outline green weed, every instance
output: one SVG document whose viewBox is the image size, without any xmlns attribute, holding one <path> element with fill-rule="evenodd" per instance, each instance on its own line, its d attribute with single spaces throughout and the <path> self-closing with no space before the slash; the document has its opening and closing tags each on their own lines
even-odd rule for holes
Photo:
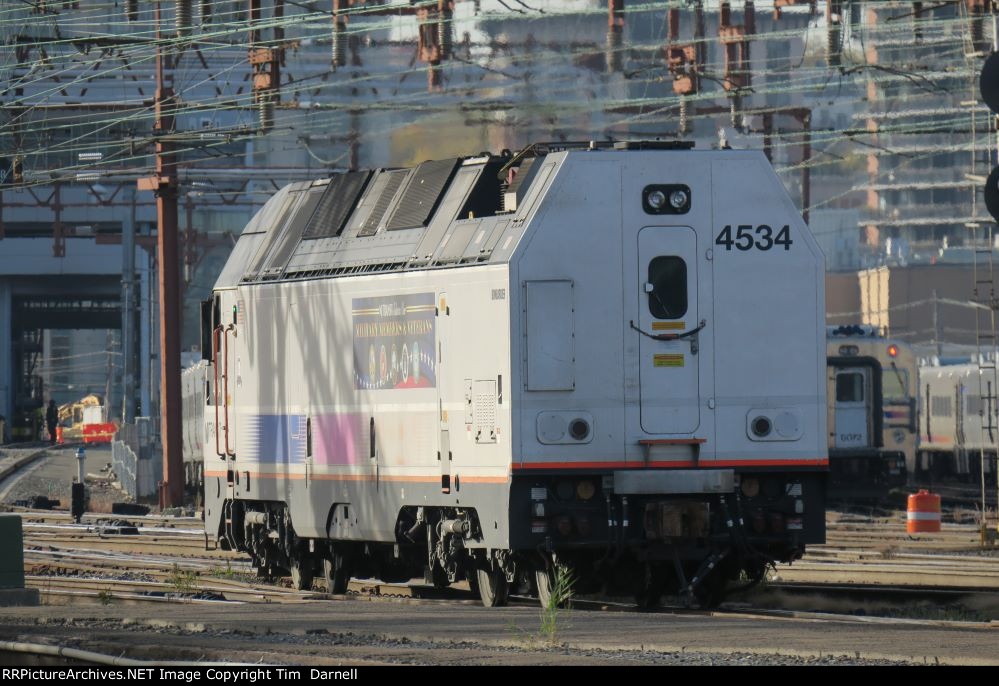
<svg viewBox="0 0 999 686">
<path fill-rule="evenodd" d="M 99 601 L 103 606 L 107 606 L 111 604 L 113 597 L 112 592 L 110 588 L 105 588 L 107 589 L 100 590 L 97 595 Z"/>
<path fill-rule="evenodd" d="M 553 574 L 553 582 L 550 596 L 541 610 L 538 636 L 540 640 L 549 644 L 557 644 L 559 629 L 564 627 L 567 616 L 571 611 L 571 603 L 574 593 L 575 576 L 569 568 L 563 565 L 555 564 Z"/>
<path fill-rule="evenodd" d="M 167 578 L 167 583 L 171 584 L 177 593 L 184 594 L 194 593 L 197 589 L 197 576 L 194 572 L 181 570 L 175 562 L 170 575 Z"/>
</svg>

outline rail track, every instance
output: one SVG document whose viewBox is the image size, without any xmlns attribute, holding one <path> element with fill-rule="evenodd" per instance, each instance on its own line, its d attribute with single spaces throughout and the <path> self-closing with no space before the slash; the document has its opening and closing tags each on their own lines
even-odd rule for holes
<svg viewBox="0 0 999 686">
<path fill-rule="evenodd" d="M 331 597 L 321 593 L 296 591 L 255 578 L 249 560 L 233 552 L 205 550 L 200 520 L 149 516 L 109 522 L 107 517 L 88 517 L 81 526 L 70 523 L 68 516 L 57 512 L 23 511 L 25 542 L 25 565 L 30 584 L 51 595 L 60 592 L 97 595 L 104 591 L 123 594 L 170 600 L 198 599 L 197 592 L 243 602 L 297 602 Z M 999 555 L 991 556 L 979 548 L 977 527 L 947 523 L 939 534 L 906 535 L 903 517 L 865 518 L 854 516 L 830 516 L 827 545 L 810 548 L 805 558 L 790 565 L 779 566 L 770 585 L 798 595 L 823 589 L 829 596 L 845 596 L 852 587 L 855 596 L 873 597 L 880 590 L 897 598 L 918 596 L 915 590 L 906 597 L 898 588 L 987 592 L 999 587 Z M 419 586 L 353 581 L 350 597 L 405 598 L 424 600 L 471 600 L 471 596 L 441 595 Z M 144 575 L 142 582 L 114 577 L 123 571 Z M 71 576 L 89 577 L 79 582 L 69 580 Z M 612 608 L 616 603 L 592 602 Z"/>
<path fill-rule="evenodd" d="M 79 526 L 66 512 L 9 508 L 22 516 L 25 545 L 24 558 L 28 585 L 39 589 L 47 603 L 89 602 L 266 603 L 310 603 L 323 600 L 357 599 L 439 603 L 477 603 L 472 594 L 461 588 L 439 590 L 422 584 L 389 584 L 360 580 L 352 581 L 346 596 L 328 596 L 319 585 L 311 591 L 296 591 L 279 581 L 273 584 L 257 577 L 248 559 L 236 553 L 206 549 L 202 519 L 191 517 L 87 515 Z M 912 536 L 906 533 L 904 513 L 875 511 L 870 515 L 829 512 L 826 545 L 811 547 L 803 559 L 777 568 L 763 595 L 741 597 L 729 608 L 740 612 L 775 611 L 773 599 L 796 598 L 795 607 L 819 597 L 839 604 L 922 603 L 948 604 L 966 602 L 999 609 L 995 589 L 999 589 L 999 550 L 981 550 L 977 524 L 960 522 L 968 517 L 958 509 L 946 513 L 942 532 Z M 587 598 L 575 600 L 576 608 L 626 612 L 634 608 L 628 601 Z M 515 603 L 537 603 L 532 600 L 514 598 Z M 687 610 L 675 605 L 668 612 Z M 945 505 L 953 496 L 945 493 Z"/>
<path fill-rule="evenodd" d="M 942 497 L 942 509 L 946 512 L 952 512 L 956 510 L 967 510 L 977 514 L 981 507 L 981 483 L 972 483 L 950 482 L 945 483 L 923 482 L 917 482 L 907 490 L 925 489 Z M 985 495 L 986 507 L 994 511 L 997 504 L 997 491 L 996 486 L 993 482 L 986 485 Z"/>
<path fill-rule="evenodd" d="M 170 581 L 135 581 L 110 578 L 74 578 L 28 575 L 28 585 L 37 588 L 49 604 L 135 604 L 139 603 L 232 604 L 262 603 L 283 605 L 308 604 L 324 601 L 365 601 L 414 603 L 424 605 L 464 605 L 478 607 L 479 601 L 469 590 L 460 588 L 441 589 L 419 584 L 389 584 L 354 579 L 344 595 L 331 595 L 321 591 L 295 591 L 271 585 L 267 586 L 200 578 L 185 589 Z M 999 608 L 999 591 L 821 584 L 770 584 L 763 595 L 748 602 L 729 602 L 716 609 L 690 608 L 678 603 L 667 603 L 653 613 L 703 616 L 740 616 L 762 618 L 803 617 L 832 620 L 861 615 L 878 616 L 869 610 L 879 604 L 895 607 L 907 603 L 952 607 L 961 603 L 982 607 Z M 574 611 L 641 612 L 626 599 L 576 598 L 571 604 Z M 947 623 L 972 627 L 999 626 L 999 620 L 968 619 L 967 613 L 956 613 L 965 620 L 943 619 Z M 534 607 L 537 601 L 530 597 L 512 596 L 511 605 Z M 939 623 L 941 618 L 910 617 L 909 621 Z M 788 596 L 797 600 L 789 604 Z M 896 619 L 904 613 L 890 615 Z"/>
</svg>

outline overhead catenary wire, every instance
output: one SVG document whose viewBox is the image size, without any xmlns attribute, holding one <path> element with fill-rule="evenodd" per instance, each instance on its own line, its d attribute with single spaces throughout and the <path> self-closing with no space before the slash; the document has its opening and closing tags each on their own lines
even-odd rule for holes
<svg viewBox="0 0 999 686">
<path fill-rule="evenodd" d="M 548 98 L 526 103 L 516 100 L 519 116 L 526 118 L 541 116 L 557 102 L 562 120 L 568 120 L 595 106 L 608 111 L 631 107 L 638 109 L 638 115 L 607 116 L 606 128 L 646 125 L 678 105 L 676 96 L 646 97 L 651 86 L 660 84 L 666 70 L 660 66 L 658 75 L 632 80 L 644 97 L 623 99 L 605 98 L 594 102 L 572 104 L 579 90 L 572 74 L 550 76 L 540 87 L 547 89 Z M 136 142 L 94 141 L 117 125 L 128 124 L 138 128 L 152 121 L 151 106 L 147 105 L 121 116 L 88 117 L 89 129 L 69 141 L 22 150 L 24 157 L 51 157 L 57 152 L 72 154 L 102 148 L 105 154 L 101 163 L 48 165 L 45 170 L 49 177 L 125 164 L 138 173 L 149 168 L 148 158 L 139 150 L 132 152 Z M 348 102 L 332 109 L 318 103 L 299 115 L 288 113 L 281 119 L 285 125 L 273 134 L 292 137 L 271 150 L 292 150 L 305 136 L 343 126 L 352 112 L 425 112 L 431 96 L 416 91 L 368 102 Z M 753 59 L 754 90 L 746 97 L 763 97 L 820 93 L 843 81 L 844 74 L 833 74 L 834 82 L 820 81 L 832 71 L 821 65 L 801 69 L 781 84 L 759 83 L 763 71 L 779 67 L 788 59 L 780 56 L 761 58 L 757 49 Z M 224 54 L 247 29 L 239 14 L 225 15 L 221 3 L 212 3 L 212 22 L 206 30 L 187 37 L 166 39 L 167 46 Z M 282 84 L 282 93 L 292 100 L 315 89 L 332 92 L 345 87 L 354 88 L 389 78 L 402 78 L 425 71 L 419 63 L 410 68 L 372 71 L 343 69 L 334 81 Z M 857 138 L 907 134 L 908 126 L 883 127 L 873 132 L 834 132 L 814 135 L 813 143 L 827 148 L 814 150 L 812 159 L 777 167 L 782 174 L 793 174 L 805 168 L 818 169 L 836 164 L 833 145 L 858 145 Z M 289 13 L 281 20 L 266 18 L 257 24 L 263 34 L 276 28 L 299 29 L 300 33 L 284 40 L 318 40 L 328 33 L 328 12 L 307 12 L 295 14 Z M 234 146 L 266 137 L 254 132 L 240 132 L 223 141 L 178 146 L 179 153 L 191 156 L 183 162 L 194 165 L 213 156 L 197 155 L 198 151 L 218 150 L 222 158 L 246 154 Z M 247 110 L 251 99 L 246 93 L 230 102 L 223 100 L 183 101 L 193 88 L 180 88 L 174 114 L 212 113 Z M 512 65 L 521 65 L 539 71 L 593 51 L 593 47 L 566 51 L 540 50 L 500 58 Z M 116 49 L 133 61 L 148 62 L 155 48 L 150 22 L 139 22 L 125 35 L 134 41 Z M 489 72 L 479 85 L 465 85 L 462 98 L 474 100 L 478 93 L 488 89 L 511 93 L 521 86 L 514 74 Z M 349 35 L 358 40 L 400 23 L 396 17 L 363 20 L 360 8 L 352 8 Z M 924 18 L 918 22 L 927 40 L 947 41 L 946 32 L 965 25 L 967 20 L 957 16 Z M 908 30 L 897 21 L 890 27 L 885 23 L 867 31 L 871 42 L 883 41 L 882 53 L 890 56 L 891 49 L 903 52 L 912 46 L 900 40 L 885 40 Z M 113 12 L 92 12 L 89 23 L 80 26 L 87 30 L 108 21 L 102 35 L 113 37 L 126 22 L 116 21 Z M 628 21 L 671 7 L 687 7 L 683 2 L 633 4 L 624 11 Z M 453 79 L 481 67 L 491 68 L 492 59 L 474 58 L 463 62 L 455 60 L 446 69 Z M 572 7 L 564 12 L 545 12 L 555 18 L 573 17 L 582 21 L 603 16 L 606 10 L 593 6 L 586 8 Z M 781 29 L 752 36 L 754 45 L 785 41 L 800 34 L 800 29 Z M 79 115 L 68 114 L 64 117 L 44 117 L 49 129 L 24 126 L 19 136 L 43 135 L 61 125 L 62 121 L 79 121 Z M 970 70 L 920 73 L 916 79 L 968 79 Z M 798 144 L 798 134 L 784 130 L 771 147 L 775 150 L 789 150 Z M 663 43 L 659 41 L 624 44 L 619 51 L 654 53 Z M 346 154 L 320 155 L 311 146 L 307 152 L 317 163 L 327 166 L 342 162 Z M 888 86 L 914 79 L 911 73 L 880 74 L 877 81 Z M 388 129 L 369 125 L 356 137 L 361 142 L 376 140 Z M 55 40 L 37 40 L 34 47 L 73 46 L 72 36 L 65 35 Z M 231 75 L 246 66 L 245 53 L 233 55 L 231 64 L 220 73 Z M 107 69 L 77 74 L 71 84 L 90 83 L 96 75 L 113 73 Z M 689 99 L 692 103 L 717 101 L 720 93 L 708 91 Z M 524 19 L 504 11 L 485 15 L 503 21 L 520 21 Z M 82 67 L 97 65 L 101 56 L 95 54 L 80 61 Z M 445 101 L 434 109 L 439 112 L 455 111 L 459 106 Z M 0 122 L 0 140 L 9 135 L 10 122 Z M 700 38 L 704 45 L 717 46 L 717 35 Z M 947 122 L 939 119 L 928 124 L 944 132 Z M 875 152 L 845 152 L 846 157 L 874 155 Z M 705 71 L 722 69 L 718 62 L 707 62 Z M 942 144 L 935 148 L 941 151 L 957 149 L 954 145 Z M 895 154 L 906 151 L 896 146 L 881 154 Z M 263 36 L 259 45 L 274 45 L 273 39 Z M 23 83 L 45 79 L 44 74 L 36 74 Z M 59 91 L 54 85 L 44 96 L 52 97 Z M 921 148 L 915 147 L 910 153 L 921 157 Z M 54 53 L 50 59 L 70 59 Z M 39 177 L 34 183 L 44 185 L 46 180 Z M 483 110 L 488 110 L 490 101 L 483 101 Z M 496 83 L 494 79 L 505 79 L 511 83 Z M 940 37 L 929 35 L 931 31 L 940 31 Z M 606 86 L 595 80 L 595 88 Z M 703 115 L 704 120 L 718 115 Z"/>
</svg>

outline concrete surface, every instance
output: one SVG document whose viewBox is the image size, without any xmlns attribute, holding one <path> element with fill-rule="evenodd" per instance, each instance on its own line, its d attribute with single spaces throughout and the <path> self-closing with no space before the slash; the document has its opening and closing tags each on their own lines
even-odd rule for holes
<svg viewBox="0 0 999 686">
<path fill-rule="evenodd" d="M 534 607 L 487 608 L 446 603 L 414 605 L 403 602 L 333 601 L 309 601 L 298 604 L 262 604 L 115 606 L 113 598 L 108 606 L 80 607 L 0 608 L 0 638 L 55 635 L 60 627 L 83 621 L 93 624 L 85 634 L 92 639 L 122 631 L 186 632 L 203 635 L 202 645 L 223 636 L 304 637 L 331 633 L 384 640 L 427 641 L 455 646 L 472 645 L 482 649 L 524 646 L 539 632 L 539 610 Z M 970 625 L 862 618 L 830 620 L 813 618 L 766 618 L 721 614 L 624 613 L 574 610 L 559 617 L 558 641 L 578 651 L 625 651 L 737 653 L 754 655 L 837 656 L 868 660 L 883 659 L 922 663 L 999 664 L 999 625 Z"/>
</svg>

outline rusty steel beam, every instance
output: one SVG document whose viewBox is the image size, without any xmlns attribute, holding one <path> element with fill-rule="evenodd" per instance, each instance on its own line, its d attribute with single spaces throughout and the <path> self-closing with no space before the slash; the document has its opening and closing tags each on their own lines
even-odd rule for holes
<svg viewBox="0 0 999 686">
<path fill-rule="evenodd" d="M 439 91 L 443 86 L 441 67 L 441 62 L 451 57 L 451 19 L 453 14 L 454 4 L 453 0 L 438 0 L 436 7 L 422 6 L 417 9 L 418 27 L 418 51 L 420 59 L 428 65 L 427 79 L 429 92 Z"/>
<path fill-rule="evenodd" d="M 253 106 L 258 110 L 258 130 L 263 133 L 273 129 L 275 104 L 280 100 L 280 66 L 284 59 L 284 50 L 280 47 L 257 47 L 262 40 L 262 31 L 258 28 L 262 15 L 261 0 L 249 0 L 248 19 L 248 59 L 252 69 L 252 92 Z M 273 14 L 275 19 L 283 17 L 283 0 L 274 0 Z M 284 33 L 282 28 L 275 26 L 274 37 L 279 46 L 283 43 Z"/>
<path fill-rule="evenodd" d="M 781 18 L 781 11 L 783 7 L 798 6 L 802 6 L 807 4 L 810 8 L 810 13 L 814 14 L 816 10 L 816 0 L 774 0 L 773 18 L 776 20 Z"/>
<path fill-rule="evenodd" d="M 678 44 L 680 33 L 680 10 L 676 8 L 670 8 L 667 14 L 667 42 L 664 48 L 665 58 L 668 69 L 673 78 L 672 89 L 676 95 L 689 95 L 697 93 L 699 88 L 699 61 L 700 47 L 694 43 L 684 44 Z"/>
<path fill-rule="evenodd" d="M 720 7 L 719 38 L 723 48 L 724 68 L 724 76 L 723 87 L 726 91 L 739 90 L 749 85 L 749 46 L 744 26 L 740 25 L 736 26 L 731 24 L 731 13 L 730 2 L 721 2 Z"/>
<path fill-rule="evenodd" d="M 157 243 L 160 319 L 159 327 L 161 439 L 163 458 L 163 479 L 159 494 L 161 507 L 180 506 L 183 500 L 184 482 L 183 458 L 181 450 L 180 335 L 180 301 L 178 251 L 178 192 L 176 156 L 171 141 L 160 138 L 155 145 L 155 176 L 137 180 L 139 190 L 151 190 L 155 192 L 157 211 Z M 169 59 L 160 46 L 156 54 L 155 131 L 159 133 L 171 132 L 174 128 L 173 103 L 173 88 L 165 83 L 164 64 Z M 156 34 L 158 42 L 161 34 L 161 10 L 158 2 L 155 9 Z"/>
</svg>

